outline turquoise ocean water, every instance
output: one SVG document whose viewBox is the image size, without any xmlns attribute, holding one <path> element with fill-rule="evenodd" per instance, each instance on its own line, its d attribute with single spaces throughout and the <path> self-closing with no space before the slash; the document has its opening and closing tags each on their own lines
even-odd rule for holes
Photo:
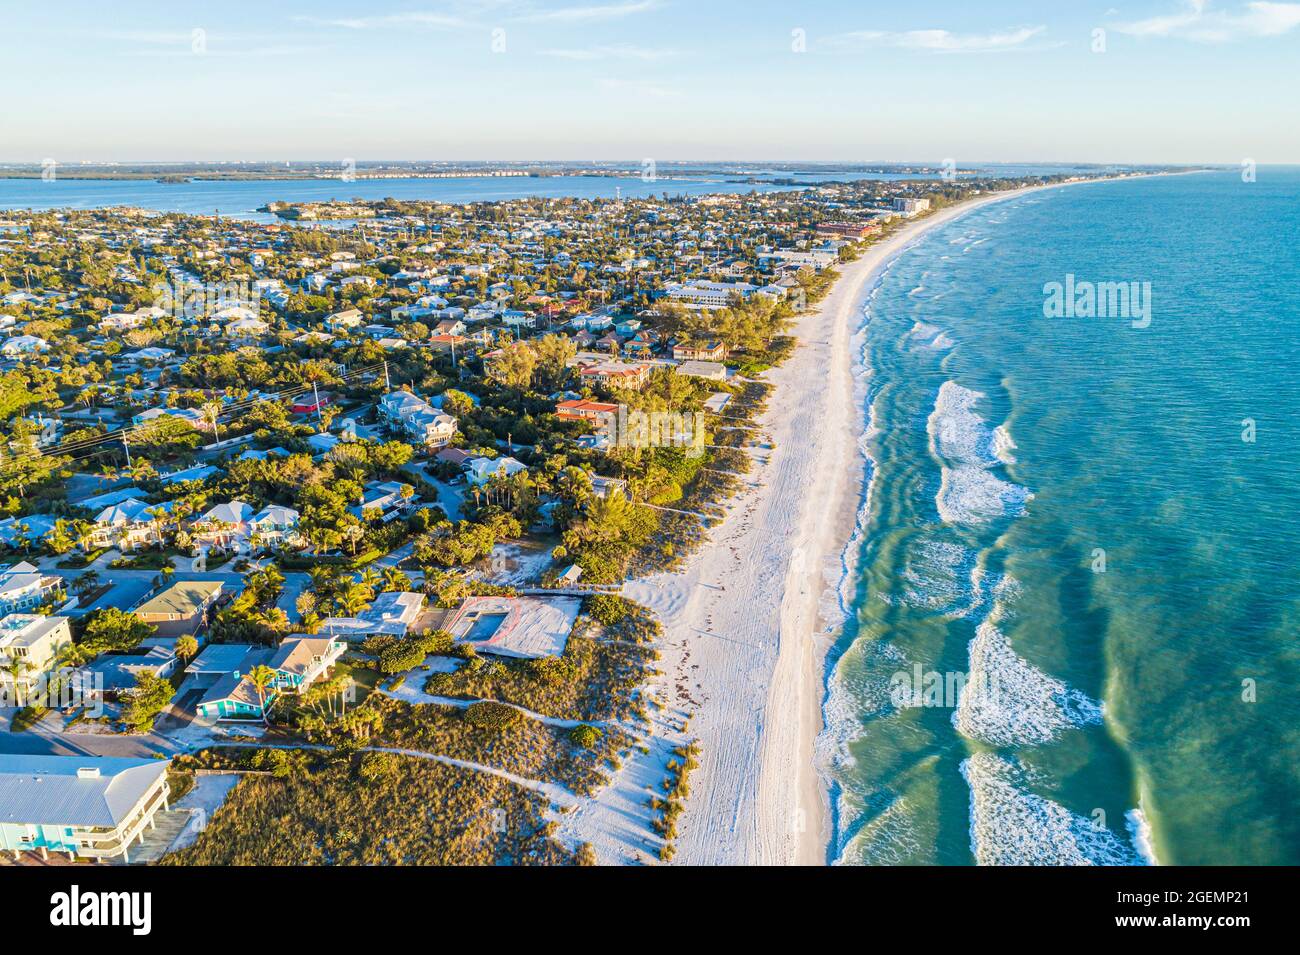
<svg viewBox="0 0 1300 955">
<path fill-rule="evenodd" d="M 1262 168 L 1255 183 L 1225 172 L 1075 185 L 987 206 L 930 233 L 892 263 L 869 299 L 858 346 L 871 473 L 845 591 L 851 621 L 830 657 L 820 762 L 831 782 L 836 830 L 829 857 L 841 863 L 1300 863 L 1300 456 L 1300 168 Z M 1089 281 L 1150 283 L 1150 325 L 1130 317 L 1044 317 L 1044 284 Z"/>
</svg>

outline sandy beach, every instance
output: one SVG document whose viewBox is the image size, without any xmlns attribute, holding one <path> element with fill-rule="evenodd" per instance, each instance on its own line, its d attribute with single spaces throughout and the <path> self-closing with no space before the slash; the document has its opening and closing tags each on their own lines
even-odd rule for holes
<svg viewBox="0 0 1300 955">
<path fill-rule="evenodd" d="M 789 360 L 768 375 L 776 388 L 756 439 L 755 468 L 708 544 L 681 573 L 630 581 L 624 593 L 658 612 L 664 625 L 663 677 L 656 691 L 666 707 L 658 719 L 667 740 L 698 737 L 702 750 L 674 861 L 686 864 L 826 864 L 830 832 L 828 798 L 814 763 L 814 744 L 821 729 L 824 657 L 839 623 L 836 608 L 844 551 L 855 527 L 865 475 L 859 440 L 865 428 L 864 411 L 854 398 L 854 357 L 851 346 L 867 294 L 888 262 L 926 232 L 975 209 L 1031 190 L 1020 190 L 981 197 L 910 223 L 845 268 L 828 298 L 795 322 L 799 345 Z M 603 861 L 616 861 L 604 844 Z"/>
</svg>

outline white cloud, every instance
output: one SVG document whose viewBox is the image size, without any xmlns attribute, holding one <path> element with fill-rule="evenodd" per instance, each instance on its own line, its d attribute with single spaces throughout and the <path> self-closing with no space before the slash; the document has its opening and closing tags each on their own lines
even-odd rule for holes
<svg viewBox="0 0 1300 955">
<path fill-rule="evenodd" d="M 914 30 L 901 32 L 859 31 L 843 34 L 831 39 L 836 45 L 855 44 L 881 45 L 908 49 L 947 53 L 968 53 L 999 52 L 1022 48 L 1025 43 L 1046 31 L 1045 26 L 1031 26 L 996 32 L 973 34 L 960 34 L 941 29 Z"/>
<path fill-rule="evenodd" d="M 1122 34 L 1141 37 L 1178 37 L 1198 42 L 1219 43 L 1255 37 L 1267 37 L 1285 34 L 1300 25 L 1300 3 L 1250 2 L 1235 11 L 1212 9 L 1208 0 L 1186 0 L 1179 12 L 1116 25 L 1112 29 Z"/>
</svg>

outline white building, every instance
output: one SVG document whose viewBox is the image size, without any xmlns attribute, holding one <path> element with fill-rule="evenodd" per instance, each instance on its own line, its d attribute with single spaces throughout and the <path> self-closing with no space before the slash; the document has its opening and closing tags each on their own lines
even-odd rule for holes
<svg viewBox="0 0 1300 955">
<path fill-rule="evenodd" d="M 0 620 L 0 694 L 7 705 L 14 705 L 17 700 L 25 700 L 26 693 L 38 677 L 51 669 L 59 653 L 72 642 L 68 617 L 13 613 Z M 16 662 L 22 672 L 16 675 L 11 671 Z M 18 693 L 13 694 L 17 683 Z"/>
<path fill-rule="evenodd" d="M 385 395 L 379 400 L 378 409 L 381 417 L 400 429 L 413 440 L 430 448 L 444 447 L 455 437 L 458 427 L 456 418 L 434 408 L 424 399 L 405 391 L 395 391 Z"/>
</svg>

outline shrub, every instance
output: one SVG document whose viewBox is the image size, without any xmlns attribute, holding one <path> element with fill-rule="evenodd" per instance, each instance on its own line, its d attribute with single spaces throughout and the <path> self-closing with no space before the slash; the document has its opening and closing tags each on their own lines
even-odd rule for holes
<svg viewBox="0 0 1300 955">
<path fill-rule="evenodd" d="M 599 728 L 586 724 L 580 724 L 572 729 L 569 734 L 570 739 L 574 744 L 583 749 L 590 749 L 598 743 L 603 734 Z"/>
<path fill-rule="evenodd" d="M 587 610 L 590 615 L 601 623 L 609 626 L 617 624 L 626 618 L 631 611 L 631 607 L 628 601 L 621 597 L 613 594 L 597 594 L 588 599 Z"/>
<path fill-rule="evenodd" d="M 394 674 L 409 670 L 423 662 L 425 654 L 423 650 L 416 641 L 405 641 L 386 648 L 379 654 L 378 667 L 383 674 Z"/>
<path fill-rule="evenodd" d="M 522 714 L 515 708 L 504 704 L 492 701 L 483 701 L 470 705 L 464 712 L 464 718 L 473 725 L 480 728 L 494 730 L 499 730 L 507 728 L 516 723 L 522 718 Z"/>
<path fill-rule="evenodd" d="M 454 638 L 452 634 L 444 630 L 433 630 L 410 638 L 418 644 L 426 655 L 433 654 L 445 655 L 452 651 L 454 643 Z"/>
</svg>

